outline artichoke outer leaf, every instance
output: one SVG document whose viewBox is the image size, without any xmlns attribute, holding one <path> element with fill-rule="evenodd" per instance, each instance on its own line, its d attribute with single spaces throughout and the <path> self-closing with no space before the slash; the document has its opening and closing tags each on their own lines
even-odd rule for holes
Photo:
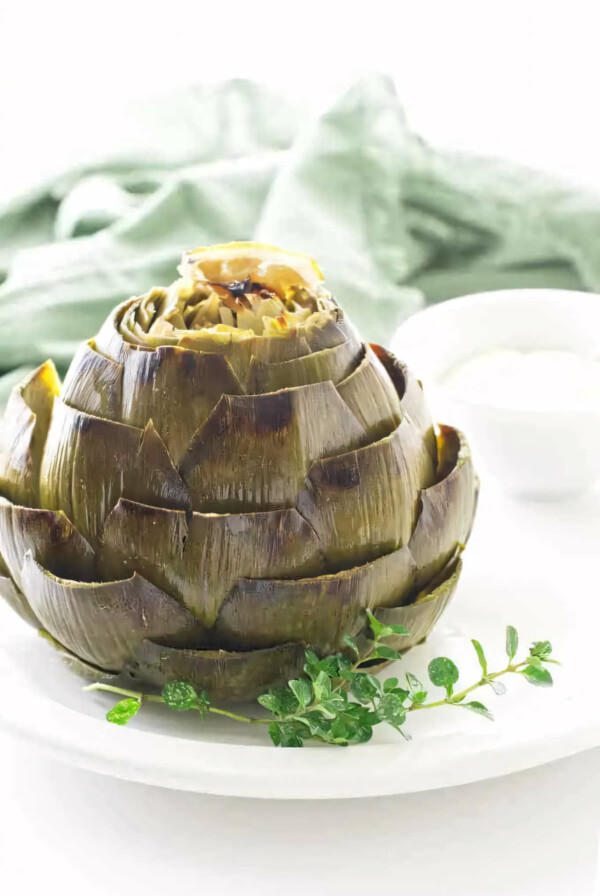
<svg viewBox="0 0 600 896">
<path fill-rule="evenodd" d="M 292 506 L 314 459 L 341 452 L 366 442 L 365 430 L 348 408 L 331 382 L 324 382 L 262 395 L 223 396 L 210 417 L 194 438 L 180 466 L 180 472 L 190 490 L 194 510 L 205 512 L 257 511 Z"/>
<path fill-rule="evenodd" d="M 49 427 L 53 403 L 60 390 L 60 382 L 53 363 L 47 360 L 13 390 L 9 398 L 0 430 L 0 492 L 15 502 L 33 506 L 39 504 L 39 481 L 43 450 Z"/>
<path fill-rule="evenodd" d="M 339 383 L 351 373 L 360 362 L 363 351 L 362 345 L 358 339 L 349 339 L 334 347 L 321 350 L 299 358 L 272 364 L 266 364 L 253 357 L 250 364 L 245 384 L 248 393 L 267 393 L 282 389 L 330 381 L 335 384 Z"/>
<path fill-rule="evenodd" d="M 30 552 L 34 559 L 57 575 L 75 575 L 80 579 L 90 581 L 95 575 L 95 557 L 93 549 L 62 512 L 15 505 L 4 499 L 0 499 L 0 551 L 7 569 L 17 588 L 22 591 L 21 571 L 26 553 Z"/>
<path fill-rule="evenodd" d="M 465 545 L 471 530 L 477 504 L 478 486 L 468 445 L 462 433 L 450 427 L 441 425 L 438 439 L 440 463 L 437 482 L 429 488 L 423 490 L 421 494 L 421 509 L 417 523 L 409 544 L 419 570 L 416 583 L 417 588 L 423 588 L 445 565 L 456 551 L 458 545 Z"/>
<path fill-rule="evenodd" d="M 357 368 L 345 379 L 337 385 L 337 390 L 349 408 L 366 430 L 369 441 L 377 441 L 390 434 L 400 423 L 402 419 L 401 403 L 396 389 L 385 369 L 371 348 L 367 346 L 364 357 Z"/>
<path fill-rule="evenodd" d="M 24 595 L 19 591 L 11 578 L 4 576 L 0 576 L 0 597 L 26 622 L 38 630 L 40 627 L 40 623 L 30 606 Z"/>
<path fill-rule="evenodd" d="M 211 699 L 217 701 L 243 701 L 254 700 L 268 688 L 282 686 L 302 673 L 305 660 L 305 647 L 300 644 L 285 644 L 270 648 L 244 651 L 178 649 L 164 646 L 146 639 L 138 648 L 135 659 L 129 664 L 128 672 L 135 678 L 159 687 L 170 681 L 186 680 L 198 690 L 206 691 Z"/>
<path fill-rule="evenodd" d="M 150 421 L 144 430 L 90 415 L 70 408 L 61 401 L 56 400 L 43 459 L 40 482 L 41 504 L 55 510 L 63 510 L 80 532 L 94 545 L 105 518 L 121 496 L 151 504 L 158 504 L 179 509 L 188 509 L 190 505 L 189 493 L 171 460 L 164 444 Z"/>
<path fill-rule="evenodd" d="M 71 652 L 48 632 L 41 627 L 38 633 L 40 637 L 56 651 L 61 659 L 69 669 L 82 678 L 95 682 L 99 680 L 106 681 L 112 680 L 118 678 L 116 674 L 98 667 L 85 661 Z"/>
<path fill-rule="evenodd" d="M 35 614 L 47 631 L 70 651 L 87 662 L 111 671 L 121 670 L 144 638 L 157 638 L 175 643 L 202 643 L 202 628 L 194 617 L 174 599 L 135 573 L 129 579 L 112 582 L 81 582 L 57 577 L 44 568 L 28 553 L 25 558 L 21 575 L 24 592 Z"/>
<path fill-rule="evenodd" d="M 405 651 L 417 645 L 427 638 L 453 597 L 462 571 L 462 560 L 458 557 L 454 557 L 431 585 L 419 594 L 414 602 L 402 606 L 373 608 L 373 613 L 383 625 L 401 625 L 408 629 L 410 635 L 394 635 L 384 638 L 382 643 L 399 651 Z M 358 641 L 360 653 L 366 652 L 370 638 L 369 634 L 363 632 Z"/>
<path fill-rule="evenodd" d="M 431 457 L 419 432 L 409 419 L 405 418 L 390 436 L 354 451 L 316 461 L 312 466 L 297 501 L 298 509 L 316 531 L 328 562 L 337 567 L 366 562 L 384 553 L 388 553 L 408 543 L 418 517 L 420 490 L 434 484 L 435 475 Z"/>
<path fill-rule="evenodd" d="M 162 346 L 152 352 L 132 348 L 124 354 L 123 402 L 121 413 L 122 422 L 141 428 L 151 419 L 165 444 L 173 463 L 177 465 L 184 454 L 195 431 L 204 424 L 223 394 L 240 395 L 244 390 L 224 355 L 200 353 L 175 346 Z"/>
<path fill-rule="evenodd" d="M 437 449 L 434 422 L 425 399 L 424 391 L 421 383 L 408 367 L 394 356 L 390 351 L 376 344 L 369 345 L 386 370 L 395 387 L 400 398 L 403 415 L 407 416 L 422 435 L 431 456 L 434 468 L 438 465 Z"/>
<path fill-rule="evenodd" d="M 123 392 L 123 365 L 98 353 L 94 340 L 90 340 L 80 346 L 70 366 L 62 388 L 61 399 L 64 403 L 74 408 L 96 416 L 119 421 L 121 417 L 121 411 Z"/>
<path fill-rule="evenodd" d="M 344 635 L 355 635 L 364 623 L 364 610 L 375 605 L 393 605 L 401 602 L 412 588 L 416 570 L 410 551 L 405 547 L 365 565 L 336 573 L 303 579 L 240 579 L 222 606 L 215 627 L 215 636 L 220 644 L 238 647 L 268 647 L 288 641 L 304 643 L 323 656 L 344 649 Z"/>
<path fill-rule="evenodd" d="M 120 576 L 135 570 L 158 587 L 175 596 L 207 627 L 213 626 L 221 605 L 237 580 L 242 577 L 283 576 L 294 570 L 296 575 L 314 575 L 325 571 L 324 559 L 314 531 L 294 508 L 244 514 L 189 514 L 145 505 L 121 499 L 108 517 L 102 530 L 100 561 L 104 573 Z"/>
</svg>

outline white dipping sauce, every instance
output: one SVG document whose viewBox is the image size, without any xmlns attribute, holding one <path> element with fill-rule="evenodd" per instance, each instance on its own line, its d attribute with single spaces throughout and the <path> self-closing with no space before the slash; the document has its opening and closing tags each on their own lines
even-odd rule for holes
<svg viewBox="0 0 600 896">
<path fill-rule="evenodd" d="M 600 409 L 600 357 L 589 358 L 571 351 L 559 350 L 540 350 L 524 352 L 512 350 L 497 350 L 475 356 L 449 369 L 441 379 L 441 384 L 452 391 L 457 398 L 514 410 L 565 410 L 584 407 Z"/>
</svg>

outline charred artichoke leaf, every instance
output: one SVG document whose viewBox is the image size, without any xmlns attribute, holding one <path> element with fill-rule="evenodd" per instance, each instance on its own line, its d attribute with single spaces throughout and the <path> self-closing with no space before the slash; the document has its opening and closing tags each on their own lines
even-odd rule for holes
<svg viewBox="0 0 600 896">
<path fill-rule="evenodd" d="M 79 531 L 94 544 L 105 518 L 121 496 L 146 503 L 181 509 L 189 509 L 190 501 L 188 490 L 174 467 L 163 442 L 150 421 L 144 430 L 86 414 L 70 408 L 58 399 L 53 412 L 41 470 L 40 485 L 41 504 L 52 509 L 63 510 Z"/>
<path fill-rule="evenodd" d="M 64 513 L 15 505 L 4 499 L 0 499 L 0 551 L 7 569 L 16 586 L 22 591 L 21 571 L 26 553 L 30 552 L 36 561 L 52 570 L 56 575 L 76 575 L 79 579 L 90 580 L 94 577 L 95 563 L 94 552 L 89 544 L 74 527 Z"/>
<path fill-rule="evenodd" d="M 87 662 L 111 671 L 119 671 L 134 654 L 143 638 L 158 638 L 180 644 L 201 643 L 202 629 L 191 613 L 174 599 L 135 573 L 129 579 L 112 582 L 80 582 L 55 576 L 35 561 L 30 553 L 26 553 L 21 574 L 24 592 L 35 614 L 47 631 L 69 650 Z"/>
<path fill-rule="evenodd" d="M 180 472 L 190 491 L 194 510 L 224 512 L 261 510 L 293 505 L 313 460 L 362 444 L 367 440 L 364 429 L 342 399 L 330 381 L 262 395 L 223 396 L 210 417 L 194 438 L 180 466 Z"/>
<path fill-rule="evenodd" d="M 40 466 L 54 400 L 60 391 L 60 381 L 53 363 L 47 360 L 11 392 L 0 428 L 0 492 L 16 502 L 29 505 L 39 504 L 39 488 Z"/>
<path fill-rule="evenodd" d="M 431 456 L 435 468 L 438 464 L 437 451 L 437 446 L 434 423 L 427 405 L 421 383 L 405 364 L 400 361 L 390 352 L 381 346 L 374 344 L 369 345 L 384 367 L 395 386 L 401 402 L 402 412 L 416 427 L 424 439 Z"/>
<path fill-rule="evenodd" d="M 346 378 L 359 363 L 362 355 L 362 346 L 359 340 L 350 339 L 332 348 L 324 349 L 296 359 L 270 364 L 259 361 L 256 357 L 251 360 L 245 383 L 246 391 L 250 393 L 266 393 L 287 388 L 308 385 L 330 381 L 335 384 Z"/>
<path fill-rule="evenodd" d="M 301 644 L 285 644 L 270 648 L 237 652 L 230 652 L 222 650 L 196 650 L 171 648 L 146 640 L 139 647 L 135 660 L 129 665 L 130 675 L 160 687 L 172 680 L 184 680 L 189 682 L 198 690 L 205 690 L 214 701 L 254 700 L 268 688 L 282 686 L 303 672 L 305 650 Z"/>
<path fill-rule="evenodd" d="M 447 565 L 439 576 L 423 591 L 418 596 L 415 602 L 403 606 L 389 607 L 376 607 L 373 612 L 377 619 L 385 625 L 404 625 L 409 631 L 409 636 L 395 635 L 383 639 L 383 643 L 400 651 L 408 650 L 425 640 L 433 629 L 454 595 L 462 569 L 462 560 L 456 556 Z M 364 632 L 357 640 L 360 652 L 366 652 L 369 638 Z"/>
<path fill-rule="evenodd" d="M 147 506 L 122 499 L 105 521 L 102 536 L 101 565 L 107 574 L 121 576 L 134 570 L 181 601 L 207 628 L 213 625 L 221 605 L 235 582 L 241 577 L 284 576 L 293 570 L 296 575 L 310 575 L 324 571 L 324 560 L 315 533 L 294 508 L 246 514 L 191 514 L 186 518 L 186 513 Z"/>
<path fill-rule="evenodd" d="M 40 623 L 33 612 L 27 600 L 17 587 L 11 578 L 3 575 L 0 578 L 0 596 L 23 620 L 37 629 L 40 627 Z"/>
<path fill-rule="evenodd" d="M 367 346 L 364 357 L 358 367 L 345 379 L 336 386 L 337 390 L 349 408 L 366 430 L 369 441 L 377 441 L 390 434 L 400 423 L 402 419 L 401 403 L 397 390 L 385 369 L 373 351 Z"/>
<path fill-rule="evenodd" d="M 468 540 L 476 509 L 478 490 L 478 482 L 474 470 L 468 445 L 462 433 L 450 427 L 441 425 L 438 439 L 440 463 L 438 473 L 438 482 L 421 492 L 421 511 L 409 545 L 418 567 L 416 586 L 422 588 L 444 567 L 460 545 L 464 546 Z"/>
<path fill-rule="evenodd" d="M 364 624 L 364 609 L 376 605 L 391 605 L 401 602 L 413 585 L 415 565 L 409 549 L 405 547 L 365 565 L 330 575 L 300 579 L 242 579 L 238 581 L 221 608 L 215 628 L 215 635 L 219 643 L 237 648 L 268 647 L 289 641 L 307 644 L 322 655 L 333 653 L 343 648 L 343 635 L 355 635 Z"/>
<path fill-rule="evenodd" d="M 297 502 L 298 509 L 316 531 L 328 562 L 339 568 L 354 563 L 364 563 L 382 554 L 391 552 L 409 542 L 418 516 L 420 490 L 433 484 L 435 477 L 431 457 L 417 428 L 406 417 L 390 436 L 354 451 L 316 461 L 312 466 Z"/>
<path fill-rule="evenodd" d="M 185 452 L 195 431 L 203 425 L 223 394 L 239 395 L 244 392 L 226 357 L 216 354 L 203 354 L 174 346 L 161 346 L 154 353 L 132 349 L 124 354 L 124 378 L 122 422 L 142 428 L 151 418 L 166 447 L 176 466 Z"/>
<path fill-rule="evenodd" d="M 64 403 L 74 408 L 93 415 L 114 420 L 120 421 L 123 391 L 123 368 L 122 364 L 104 356 L 98 352 L 94 340 L 90 340 L 80 346 L 71 364 L 63 385 L 61 398 Z"/>
</svg>

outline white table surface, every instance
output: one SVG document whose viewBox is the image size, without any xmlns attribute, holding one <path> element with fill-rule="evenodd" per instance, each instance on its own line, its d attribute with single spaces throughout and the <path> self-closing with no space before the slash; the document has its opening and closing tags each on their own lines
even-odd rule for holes
<svg viewBox="0 0 600 896">
<path fill-rule="evenodd" d="M 462 787 L 405 796 L 338 802 L 269 802 L 195 795 L 127 783 L 42 760 L 7 738 L 0 738 L 0 880 L 3 892 L 16 896 L 37 892 L 95 896 L 176 892 L 234 894 L 243 888 L 244 894 L 338 896 L 361 896 L 369 892 L 425 896 L 587 896 L 594 892 L 600 824 L 600 749 L 511 776 Z"/>
<path fill-rule="evenodd" d="M 320 107 L 357 72 L 380 67 L 392 73 L 413 125 L 435 143 L 504 155 L 599 186 L 599 132 L 593 110 L 598 106 L 597 4 L 574 1 L 566 6 L 541 0 L 509 0 L 494 7 L 476 0 L 414 4 L 370 2 L 368 18 L 347 4 L 306 1 L 290 33 L 280 3 L 244 3 L 232 35 L 231 4 L 212 4 L 209 23 L 196 3 L 173 0 L 167 7 L 108 1 L 91 16 L 88 6 L 65 0 L 43 5 L 24 0 L 0 8 L 0 105 L 3 128 L 12 136 L 3 142 L 0 186 L 9 192 L 70 161 L 85 139 L 85 122 L 100 115 L 105 129 L 119 100 L 199 79 L 211 82 L 228 75 L 255 77 Z M 172 892 L 270 894 L 356 895 L 371 892 L 420 896 L 587 896 L 595 891 L 600 827 L 600 749 L 508 777 L 442 791 L 358 801 L 330 802 L 261 802 L 179 793 L 105 778 L 47 761 L 0 735 L 0 892 L 18 896 L 30 893 L 97 896 Z M 314 70 L 301 63 L 307 47 L 318 64 Z M 264 43 L 269 52 L 250 52 Z M 290 40 L 296 47 L 289 65 Z"/>
</svg>

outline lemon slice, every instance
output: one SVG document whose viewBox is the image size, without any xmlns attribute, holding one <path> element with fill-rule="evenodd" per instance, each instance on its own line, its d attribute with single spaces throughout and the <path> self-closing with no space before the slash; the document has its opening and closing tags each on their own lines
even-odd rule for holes
<svg viewBox="0 0 600 896">
<path fill-rule="evenodd" d="M 316 291 L 323 280 L 323 275 L 315 260 L 307 254 L 285 251 L 270 245 L 252 242 L 234 242 L 226 244 L 196 248 L 183 256 L 180 272 L 186 280 L 205 281 L 212 283 L 230 283 L 236 281 L 242 281 L 249 277 L 254 281 L 283 296 L 293 287 L 302 287 L 312 292 Z"/>
</svg>

